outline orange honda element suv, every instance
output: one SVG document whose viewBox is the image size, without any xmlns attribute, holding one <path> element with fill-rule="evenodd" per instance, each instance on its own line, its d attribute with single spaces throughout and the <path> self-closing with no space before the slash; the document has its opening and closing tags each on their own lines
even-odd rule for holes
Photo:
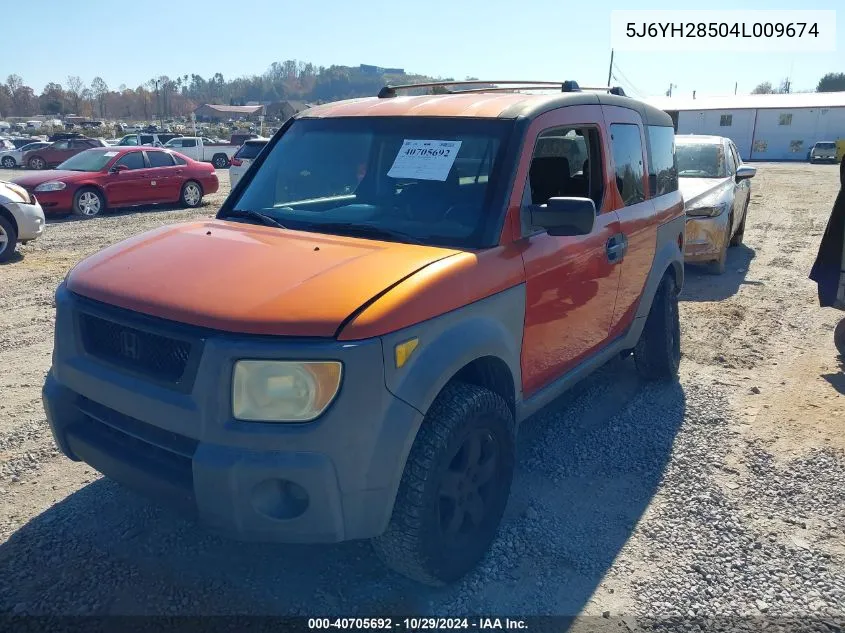
<svg viewBox="0 0 845 633">
<path fill-rule="evenodd" d="M 57 443 L 64 454 L 154 498 L 189 511 L 211 529 L 239 539 L 310 542 L 370 539 L 387 565 L 425 584 L 448 584 L 474 568 L 492 544 L 507 502 L 515 465 L 515 440 L 520 422 L 610 359 L 633 351 L 635 368 L 647 379 L 676 379 L 680 359 L 678 297 L 683 281 L 684 210 L 676 172 L 672 121 L 666 113 L 627 97 L 621 90 L 581 90 L 574 81 L 540 86 L 501 81 L 504 87 L 438 85 L 442 94 L 403 97 L 404 86 L 387 87 L 376 97 L 326 104 L 302 112 L 284 125 L 234 188 L 214 219 L 162 227 L 111 246 L 78 264 L 57 290 L 54 359 L 44 387 L 44 406 Z"/>
</svg>

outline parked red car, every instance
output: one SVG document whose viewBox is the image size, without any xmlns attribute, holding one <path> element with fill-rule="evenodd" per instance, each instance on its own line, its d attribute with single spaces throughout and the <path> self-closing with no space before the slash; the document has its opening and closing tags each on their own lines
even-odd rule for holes
<svg viewBox="0 0 845 633">
<path fill-rule="evenodd" d="M 218 192 L 219 182 L 212 165 L 195 161 L 174 151 L 144 147 L 111 148 L 90 149 L 76 155 L 59 165 L 56 170 L 27 175 L 13 180 L 37 198 L 45 213 L 70 212 L 84 216 L 96 216 L 108 208 L 178 202 L 187 207 L 200 206 L 203 195 Z"/>
<path fill-rule="evenodd" d="M 58 165 L 75 155 L 88 149 L 106 146 L 104 142 L 98 139 L 81 137 L 68 139 L 59 139 L 47 146 L 30 151 L 24 154 L 21 163 L 29 168 L 38 170 L 45 169 Z"/>
</svg>

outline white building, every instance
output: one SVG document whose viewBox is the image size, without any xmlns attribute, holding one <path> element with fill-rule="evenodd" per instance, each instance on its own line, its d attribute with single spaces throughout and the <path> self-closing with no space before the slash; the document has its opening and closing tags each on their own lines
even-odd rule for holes
<svg viewBox="0 0 845 633">
<path fill-rule="evenodd" d="M 663 97 L 646 100 L 651 104 L 668 112 L 675 122 L 678 134 L 708 134 L 729 137 L 735 142 L 743 160 L 807 160 L 808 151 L 818 141 L 845 140 L 845 92 L 809 93 L 742 95 L 694 98 L 684 97 Z"/>
</svg>

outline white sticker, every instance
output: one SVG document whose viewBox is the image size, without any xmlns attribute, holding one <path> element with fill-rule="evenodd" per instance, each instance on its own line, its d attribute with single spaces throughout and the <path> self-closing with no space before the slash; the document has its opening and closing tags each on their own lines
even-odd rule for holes
<svg viewBox="0 0 845 633">
<path fill-rule="evenodd" d="M 117 152 L 108 152 L 104 153 L 104 156 L 108 157 L 112 157 L 117 155 L 119 153 Z"/>
<path fill-rule="evenodd" d="M 411 178 L 425 180 L 445 181 L 458 154 L 462 141 L 422 140 L 405 139 L 395 160 L 387 175 L 393 178 Z"/>
</svg>

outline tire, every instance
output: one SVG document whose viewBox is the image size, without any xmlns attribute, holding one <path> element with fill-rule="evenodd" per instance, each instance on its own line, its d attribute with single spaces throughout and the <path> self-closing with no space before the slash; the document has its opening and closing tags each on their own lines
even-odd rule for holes
<svg viewBox="0 0 845 633">
<path fill-rule="evenodd" d="M 44 170 L 47 166 L 46 162 L 41 156 L 36 156 L 29 159 L 28 164 L 29 168 L 36 170 Z"/>
<path fill-rule="evenodd" d="M 11 221 L 4 216 L 0 216 L 0 263 L 9 261 L 15 252 L 17 240 L 17 230 Z"/>
<path fill-rule="evenodd" d="M 732 213 L 728 220 L 725 237 L 717 259 L 710 263 L 708 267 L 708 273 L 715 275 L 721 275 L 725 273 L 726 269 L 727 251 L 732 240 L 731 235 L 731 228 L 733 225 L 733 215 Z"/>
<path fill-rule="evenodd" d="M 845 318 L 842 318 L 836 326 L 834 330 L 834 343 L 839 354 L 845 359 Z"/>
<path fill-rule="evenodd" d="M 229 159 L 224 155 L 218 155 L 213 158 L 212 163 L 215 168 L 220 169 L 225 168 L 229 166 Z"/>
<path fill-rule="evenodd" d="M 102 193 L 96 189 L 91 187 L 85 187 L 76 192 L 73 199 L 72 208 L 73 214 L 83 217 L 94 217 L 101 214 L 106 209 L 106 202 Z"/>
<path fill-rule="evenodd" d="M 180 195 L 180 202 L 183 207 L 194 208 L 199 207 L 202 202 L 203 193 L 201 185 L 197 182 L 192 180 L 183 184 Z"/>
<path fill-rule="evenodd" d="M 17 164 L 14 158 L 10 156 L 5 156 L 2 160 L 2 164 L 3 168 L 8 169 L 14 169 L 17 165 Z"/>
<path fill-rule="evenodd" d="M 500 396 L 482 387 L 453 381 L 438 396 L 427 413 L 409 454 L 387 531 L 372 541 L 375 552 L 388 567 L 409 578 L 428 585 L 440 586 L 456 581 L 474 569 L 488 551 L 496 535 L 509 495 L 515 464 L 515 425 L 511 410 Z"/>
<path fill-rule="evenodd" d="M 640 376 L 647 380 L 676 379 L 680 363 L 680 331 L 677 287 L 671 274 L 666 274 L 663 279 L 654 298 L 642 333 L 634 351 L 635 364 Z"/>
<path fill-rule="evenodd" d="M 730 246 L 734 247 L 742 245 L 744 238 L 744 233 L 746 225 L 748 205 L 748 201 L 744 207 L 742 220 L 735 234 L 730 242 Z"/>
</svg>

